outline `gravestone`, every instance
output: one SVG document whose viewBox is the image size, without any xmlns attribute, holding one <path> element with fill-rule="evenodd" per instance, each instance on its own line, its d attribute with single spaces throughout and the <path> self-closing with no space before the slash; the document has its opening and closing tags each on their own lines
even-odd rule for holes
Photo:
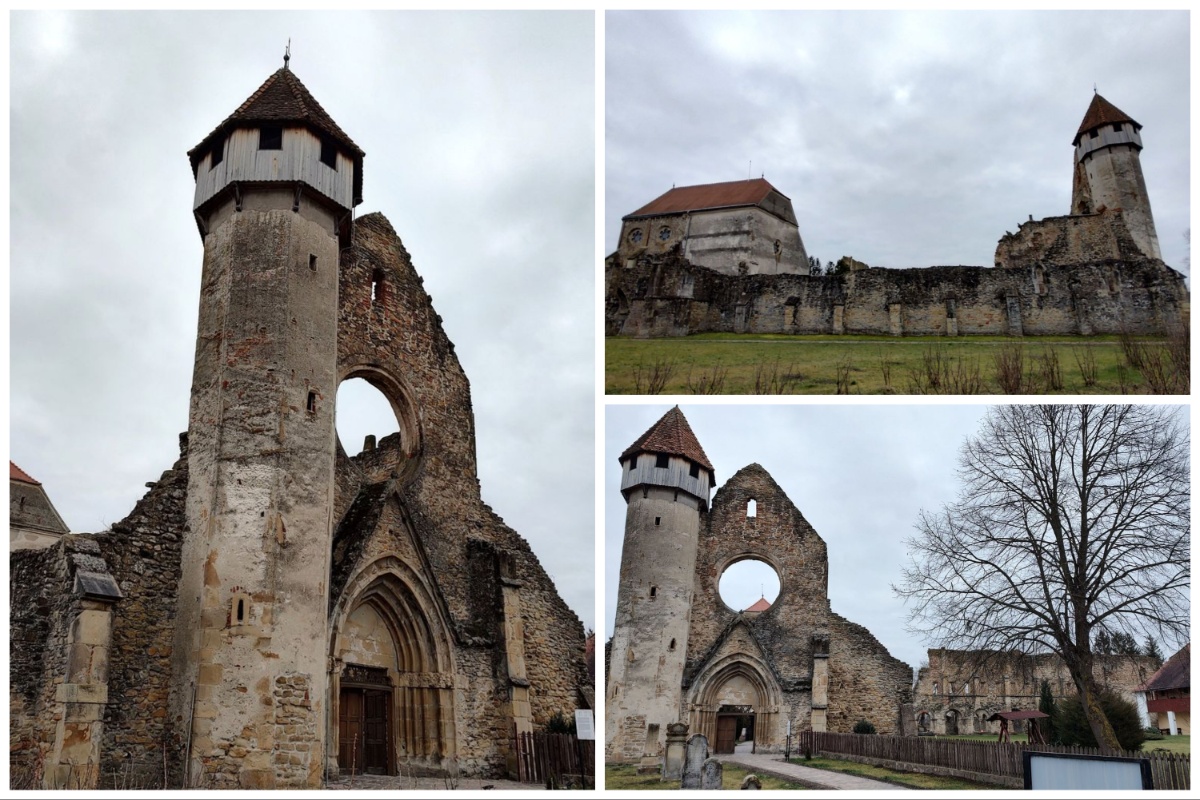
<svg viewBox="0 0 1200 800">
<path fill-rule="evenodd" d="M 708 758 L 703 762 L 700 788 L 704 790 L 721 790 L 723 779 L 723 766 L 721 762 L 714 758 Z"/>
<path fill-rule="evenodd" d="M 740 787 L 743 790 L 762 790 L 761 782 L 757 775 L 753 774 L 747 774 L 743 780 Z"/>
<path fill-rule="evenodd" d="M 661 781 L 677 781 L 681 779 L 687 742 L 688 724 L 680 722 L 667 725 L 665 757 L 662 768 Z"/>
<path fill-rule="evenodd" d="M 681 777 L 681 789 L 702 789 L 702 769 L 709 756 L 709 747 L 706 736 L 702 734 L 694 734 L 687 740 L 686 749 Z"/>
</svg>

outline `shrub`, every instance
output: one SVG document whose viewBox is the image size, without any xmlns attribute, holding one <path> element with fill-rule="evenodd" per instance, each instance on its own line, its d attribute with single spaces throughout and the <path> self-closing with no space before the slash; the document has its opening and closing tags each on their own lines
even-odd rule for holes
<svg viewBox="0 0 1200 800">
<path fill-rule="evenodd" d="M 1146 737 L 1135 706 L 1111 690 L 1102 690 L 1099 695 L 1099 704 L 1113 729 L 1121 748 L 1125 750 L 1136 751 L 1140 749 Z M 1059 704 L 1055 728 L 1061 744 L 1087 747 L 1098 747 L 1097 743 L 1087 723 L 1078 694 L 1065 699 Z"/>
<path fill-rule="evenodd" d="M 876 734 L 876 729 L 873 724 L 865 720 L 859 720 L 854 726 L 853 733 L 858 734 L 871 735 Z"/>
<path fill-rule="evenodd" d="M 563 733 L 576 734 L 576 729 L 574 717 L 567 718 L 562 711 L 556 711 L 549 719 L 545 727 L 545 732 L 550 733 Z"/>
<path fill-rule="evenodd" d="M 1164 737 L 1160 730 L 1153 726 L 1144 727 L 1145 739 L 1148 741 L 1158 741 L 1163 739 Z"/>
</svg>

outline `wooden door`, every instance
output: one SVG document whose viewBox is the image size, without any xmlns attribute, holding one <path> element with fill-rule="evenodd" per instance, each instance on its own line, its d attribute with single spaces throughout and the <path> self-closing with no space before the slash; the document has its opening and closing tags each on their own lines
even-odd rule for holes
<svg viewBox="0 0 1200 800">
<path fill-rule="evenodd" d="M 733 715 L 719 715 L 717 719 L 717 733 L 715 749 L 716 754 L 731 754 L 735 752 L 737 729 L 737 717 Z"/>
<path fill-rule="evenodd" d="M 391 692 L 384 690 L 364 690 L 363 747 L 364 759 L 364 771 L 370 774 L 389 775 L 389 750 L 388 746 L 389 712 Z"/>
<path fill-rule="evenodd" d="M 344 689 L 340 692 L 339 705 L 339 753 L 338 762 L 340 770 L 351 771 L 361 774 L 363 770 L 364 736 L 364 698 L 362 690 Z"/>
</svg>

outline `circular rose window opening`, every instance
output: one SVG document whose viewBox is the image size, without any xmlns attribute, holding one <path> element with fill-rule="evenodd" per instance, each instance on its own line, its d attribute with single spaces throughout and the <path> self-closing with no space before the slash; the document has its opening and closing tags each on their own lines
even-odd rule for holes
<svg viewBox="0 0 1200 800">
<path fill-rule="evenodd" d="M 344 450 L 348 456 L 358 455 L 364 448 L 364 443 L 368 435 L 373 435 L 377 443 L 386 437 L 399 431 L 399 426 L 395 412 L 385 395 L 363 378 L 351 378 L 342 382 L 338 388 L 335 421 L 336 430 Z"/>
<path fill-rule="evenodd" d="M 756 559 L 745 559 L 730 565 L 722 574 L 719 581 L 719 594 L 726 606 L 735 611 L 764 611 L 774 603 L 779 594 L 780 582 L 777 572 L 766 562 Z"/>
</svg>

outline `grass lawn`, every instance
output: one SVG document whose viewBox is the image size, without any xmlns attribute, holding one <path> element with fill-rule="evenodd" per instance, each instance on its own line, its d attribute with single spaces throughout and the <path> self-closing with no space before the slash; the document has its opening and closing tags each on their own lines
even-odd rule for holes
<svg viewBox="0 0 1200 800">
<path fill-rule="evenodd" d="M 1121 340 L 1118 336 L 1076 337 L 916 337 L 726 334 L 701 334 L 687 337 L 656 339 L 607 338 L 605 344 L 605 393 L 610 394 L 1080 394 L 1187 394 L 1187 369 L 1176 366 L 1188 357 L 1162 339 Z"/>
<path fill-rule="evenodd" d="M 667 789 L 678 789 L 678 785 L 661 781 L 657 774 L 638 775 L 636 765 L 610 765 L 605 765 L 605 790 L 629 789 L 633 790 L 644 789 L 662 790 Z M 722 788 L 726 790 L 740 790 L 742 780 L 750 771 L 727 763 L 723 768 Z M 763 789 L 806 789 L 806 787 L 771 776 L 759 774 Z"/>
<path fill-rule="evenodd" d="M 1173 736 L 1167 735 L 1161 740 L 1147 740 L 1142 747 L 1143 752 L 1148 753 L 1160 749 L 1166 750 L 1172 753 L 1190 754 L 1190 735 L 1177 735 Z"/>
<path fill-rule="evenodd" d="M 804 766 L 838 772 L 892 783 L 914 789 L 935 790 L 994 790 L 1006 788 L 998 785 L 980 783 L 959 778 L 904 772 L 886 768 L 825 757 L 815 757 L 810 760 L 792 759 L 793 763 Z"/>
</svg>

